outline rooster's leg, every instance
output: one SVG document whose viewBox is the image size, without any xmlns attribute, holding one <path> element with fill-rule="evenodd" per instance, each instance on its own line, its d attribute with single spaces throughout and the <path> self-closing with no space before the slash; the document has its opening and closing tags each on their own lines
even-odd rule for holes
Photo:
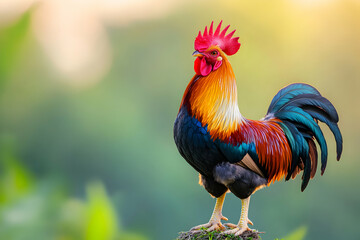
<svg viewBox="0 0 360 240">
<path fill-rule="evenodd" d="M 242 206 L 240 219 L 237 225 L 233 224 L 225 224 L 228 226 L 232 228 L 234 228 L 233 229 L 225 231 L 224 234 L 235 234 L 233 235 L 238 236 L 240 235 L 246 231 L 248 230 L 250 231 L 254 231 L 248 227 L 248 224 L 251 224 L 252 226 L 252 222 L 248 219 L 248 211 L 250 199 L 250 197 L 249 197 L 245 199 L 241 199 L 242 203 Z"/>
<path fill-rule="evenodd" d="M 216 230 L 225 230 L 225 227 L 222 225 L 221 220 L 223 220 L 227 221 L 228 219 L 222 215 L 222 209 L 226 193 L 225 193 L 218 198 L 217 198 L 215 206 L 211 217 L 208 223 L 196 226 L 190 229 L 192 230 L 189 231 L 196 231 L 201 229 L 202 228 L 207 228 L 206 232 L 207 231 L 210 232 Z"/>
</svg>

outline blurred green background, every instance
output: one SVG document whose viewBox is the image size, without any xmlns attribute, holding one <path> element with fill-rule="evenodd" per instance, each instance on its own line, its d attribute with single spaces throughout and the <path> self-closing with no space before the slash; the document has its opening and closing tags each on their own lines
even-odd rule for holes
<svg viewBox="0 0 360 240">
<path fill-rule="evenodd" d="M 360 210 L 359 172 L 360 116 L 360 2 L 356 0 L 255 1 L 173 1 L 145 0 L 127 1 L 3 0 L 0 5 L 0 239 L 112 240 L 166 240 L 176 238 L 178 232 L 208 221 L 215 201 L 198 183 L 198 175 L 180 156 L 173 141 L 173 125 L 184 89 L 193 75 L 193 44 L 196 34 L 213 20 L 217 23 L 221 20 L 235 28 L 242 44 L 239 52 L 229 58 L 236 74 L 240 112 L 246 117 L 254 120 L 263 117 L 272 98 L 281 87 L 294 82 L 305 82 L 314 86 L 330 99 L 338 110 L 344 139 L 344 152 L 340 162 L 336 162 L 334 141 L 328 129 L 323 128 L 329 144 L 329 157 L 326 173 L 321 178 L 319 172 L 304 193 L 300 192 L 300 177 L 293 181 L 276 183 L 253 195 L 249 216 L 257 229 L 266 232 L 262 239 L 271 239 L 306 235 L 305 239 L 357 239 Z M 237 222 L 241 207 L 240 200 L 228 193 L 223 212 L 232 222 Z"/>
</svg>

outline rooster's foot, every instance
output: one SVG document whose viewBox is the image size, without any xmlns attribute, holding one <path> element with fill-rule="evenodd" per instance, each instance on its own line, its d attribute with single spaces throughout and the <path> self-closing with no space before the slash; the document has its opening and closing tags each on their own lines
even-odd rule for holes
<svg viewBox="0 0 360 240">
<path fill-rule="evenodd" d="M 226 224 L 228 227 L 233 229 L 229 230 L 226 231 L 222 233 L 224 234 L 227 235 L 232 235 L 239 236 L 243 234 L 244 232 L 248 231 L 252 232 L 256 232 L 256 230 L 250 229 L 247 225 L 242 227 L 241 227 L 238 225 L 229 223 L 230 224 Z M 251 221 L 249 219 L 248 223 L 252 225 L 253 225 Z"/>
<path fill-rule="evenodd" d="M 205 229 L 207 232 L 218 231 L 223 231 L 225 230 L 225 226 L 219 221 L 209 221 L 208 223 L 196 226 L 190 229 L 191 232 L 197 232 L 203 230 L 201 229 Z M 225 217 L 220 218 L 222 219 L 225 220 L 229 220 Z"/>
</svg>

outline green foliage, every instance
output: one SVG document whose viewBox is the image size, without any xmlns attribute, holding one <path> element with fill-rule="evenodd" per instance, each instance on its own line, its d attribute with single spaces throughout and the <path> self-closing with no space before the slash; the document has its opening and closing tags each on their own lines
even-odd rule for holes
<svg viewBox="0 0 360 240">
<path fill-rule="evenodd" d="M 111 201 L 103 185 L 99 182 L 92 183 L 87 186 L 87 199 L 83 200 L 69 196 L 65 192 L 63 187 L 54 181 L 43 181 L 34 179 L 33 175 L 19 162 L 9 148 L 3 147 L 0 153 L 1 157 L 0 166 L 2 170 L 0 177 L 0 235 L 10 240 L 33 239 L 44 240 L 48 239 L 67 240 L 146 240 L 147 238 L 139 234 L 124 230 L 119 225 L 115 210 Z"/>
<path fill-rule="evenodd" d="M 18 21 L 5 28 L 0 29 L 0 85 L 5 80 L 7 76 L 14 68 L 14 64 L 18 56 L 21 52 L 23 43 L 26 39 L 30 22 L 30 17 L 32 13 L 28 12 L 22 16 Z"/>
<path fill-rule="evenodd" d="M 114 214 L 114 210 L 107 196 L 103 186 L 98 183 L 92 183 L 87 189 L 88 200 L 87 213 L 87 218 L 86 231 L 85 240 L 95 240 L 100 239 L 109 240 L 113 239 L 118 231 L 117 226 L 117 220 Z"/>
<path fill-rule="evenodd" d="M 0 151 L 1 157 L 0 155 L 2 165 L 0 175 L 0 204 L 8 204 L 16 201 L 32 190 L 34 183 L 32 175 L 19 163 L 14 155 L 13 156 L 12 150 L 4 148 Z"/>
<path fill-rule="evenodd" d="M 307 232 L 307 227 L 305 226 L 301 226 L 303 227 L 300 227 L 293 232 L 288 235 L 285 237 L 280 240 L 304 240 Z M 277 238 L 276 240 L 278 240 Z"/>
</svg>

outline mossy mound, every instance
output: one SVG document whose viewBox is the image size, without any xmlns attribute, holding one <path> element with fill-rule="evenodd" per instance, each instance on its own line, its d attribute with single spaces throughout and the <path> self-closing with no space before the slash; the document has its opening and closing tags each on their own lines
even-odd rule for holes
<svg viewBox="0 0 360 240">
<path fill-rule="evenodd" d="M 207 232 L 205 228 L 201 230 L 194 232 L 195 231 L 181 232 L 176 240 L 260 240 L 259 232 L 246 231 L 240 236 L 228 235 L 218 231 Z"/>
</svg>

